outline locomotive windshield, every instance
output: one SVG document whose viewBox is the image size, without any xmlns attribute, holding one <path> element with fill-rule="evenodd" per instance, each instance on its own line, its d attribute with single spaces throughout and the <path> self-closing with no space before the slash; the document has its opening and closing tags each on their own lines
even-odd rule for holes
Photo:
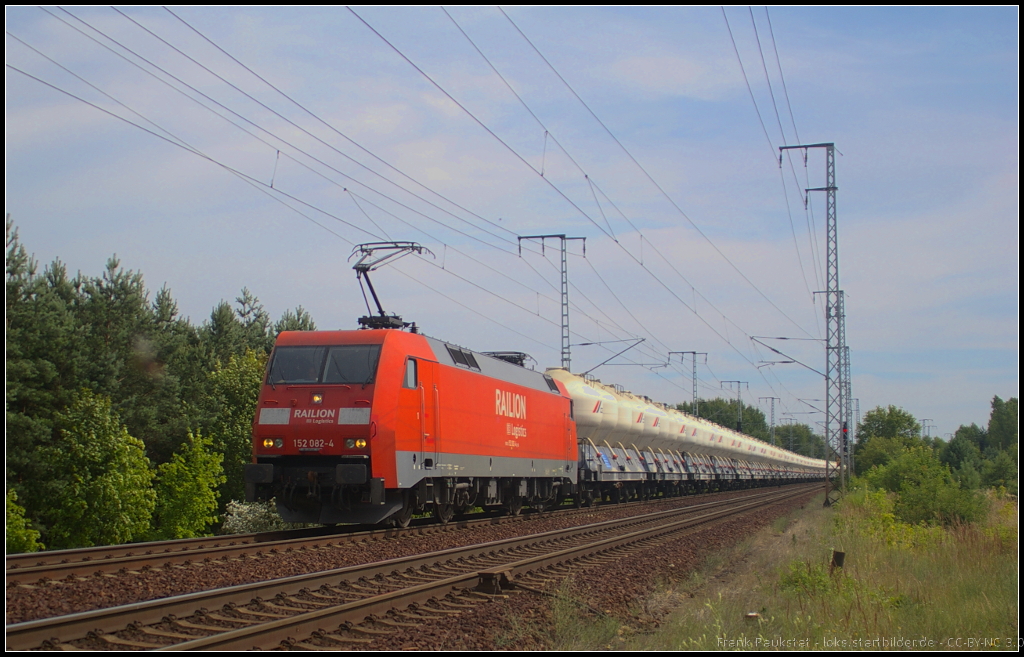
<svg viewBox="0 0 1024 657">
<path fill-rule="evenodd" d="M 268 383 L 275 384 L 359 384 L 364 385 L 373 383 L 379 357 L 381 344 L 371 345 L 311 346 L 278 347 L 275 351 L 269 370 Z"/>
</svg>

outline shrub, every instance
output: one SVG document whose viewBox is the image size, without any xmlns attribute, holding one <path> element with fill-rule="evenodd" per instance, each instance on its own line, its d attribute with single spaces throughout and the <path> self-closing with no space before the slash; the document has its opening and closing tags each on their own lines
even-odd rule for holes
<svg viewBox="0 0 1024 657">
<path fill-rule="evenodd" d="M 233 500 L 228 502 L 222 530 L 223 534 L 234 534 L 253 533 L 283 530 L 292 528 L 296 525 L 282 520 L 276 509 L 275 501 L 248 503 Z"/>
<path fill-rule="evenodd" d="M 987 508 L 986 499 L 976 491 L 965 489 L 953 478 L 949 468 L 938 460 L 931 449 L 924 447 L 916 447 L 907 450 L 886 465 L 873 468 L 864 478 L 871 487 L 896 493 L 894 509 L 895 516 L 905 522 L 913 524 L 922 523 L 949 525 L 957 523 L 972 522 L 982 518 Z"/>
<path fill-rule="evenodd" d="M 17 493 L 12 489 L 8 489 L 6 496 L 6 549 L 8 554 L 35 552 L 45 548 L 38 541 L 40 533 L 30 528 L 25 518 L 25 509 L 17 504 Z"/>
</svg>

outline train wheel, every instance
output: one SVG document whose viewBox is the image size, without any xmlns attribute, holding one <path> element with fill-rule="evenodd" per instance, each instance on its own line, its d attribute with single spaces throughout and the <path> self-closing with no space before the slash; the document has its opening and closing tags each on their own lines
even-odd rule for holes
<svg viewBox="0 0 1024 657">
<path fill-rule="evenodd" d="M 416 505 L 416 497 L 414 492 L 408 491 L 403 491 L 403 497 L 404 503 L 402 508 L 392 517 L 394 526 L 400 528 L 408 528 L 414 513 Z"/>
<path fill-rule="evenodd" d="M 453 504 L 441 504 L 434 502 L 434 517 L 442 524 L 447 524 L 453 518 L 455 510 Z"/>
<path fill-rule="evenodd" d="M 519 496 L 514 496 L 505 506 L 508 515 L 515 517 L 515 516 L 519 516 L 522 510 L 523 502 L 523 498 Z"/>
</svg>

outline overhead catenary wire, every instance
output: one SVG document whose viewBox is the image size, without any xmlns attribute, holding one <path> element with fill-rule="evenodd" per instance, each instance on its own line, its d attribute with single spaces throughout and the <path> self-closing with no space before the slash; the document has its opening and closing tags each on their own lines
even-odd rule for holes
<svg viewBox="0 0 1024 657">
<path fill-rule="evenodd" d="M 165 133 L 170 139 L 180 141 L 182 140 L 176 140 L 178 139 L 169 133 L 170 132 L 165 131 L 159 126 L 154 123 L 150 122 L 144 117 L 136 112 L 135 114 L 141 118 L 141 119 L 145 120 L 153 125 L 158 129 Z M 112 100 L 116 101 L 114 102 L 120 102 L 118 101 L 104 92 L 103 92 L 93 85 L 92 85 L 83 79 L 79 76 L 75 76 L 77 77 L 81 80 L 87 84 L 88 84 L 93 88 L 102 93 Z M 364 211 L 364 216 L 368 217 L 367 218 L 375 227 L 376 228 L 386 235 L 386 232 L 381 229 L 379 225 L 378 225 L 367 215 L 366 215 Z M 52 59 L 47 57 L 37 50 L 36 49 L 32 49 L 35 50 L 33 51 L 40 55 L 47 58 L 49 61 L 53 62 L 53 60 Z M 472 258 L 471 256 L 468 256 L 468 254 L 462 254 L 465 255 L 479 264 L 484 264 L 479 262 L 481 261 Z M 374 235 L 371 233 L 370 234 L 377 239 L 380 239 L 380 236 L 376 235 Z M 509 279 L 512 280 L 518 283 L 520 282 L 515 280 L 510 277 L 508 277 L 506 276 L 507 278 L 511 278 Z M 122 106 L 126 107 L 126 109 L 130 109 L 129 110 L 134 112 L 134 110 L 132 110 L 126 106 L 122 104 Z M 14 38 L 16 39 L 18 38 L 13 35 L 11 35 L 13 39 Z M 351 191 L 346 189 L 345 191 L 349 192 L 351 195 Z M 487 268 L 489 268 L 493 271 L 497 271 L 490 267 Z M 186 145 L 186 146 L 188 145 L 184 143 L 186 142 L 181 142 L 181 143 Z M 395 216 L 397 219 L 397 215 L 393 215 L 392 213 L 392 216 Z M 73 74 L 74 76 L 73 72 L 68 71 L 68 72 Z M 253 133 L 247 133 L 250 134 L 251 136 L 255 136 L 251 134 Z M 364 202 L 369 202 L 365 200 L 364 198 Z M 466 280 L 462 277 L 458 277 L 461 278 L 463 278 L 463 280 Z M 374 205 L 379 208 L 379 206 Z M 279 190 L 274 190 L 277 191 L 281 191 Z M 357 206 L 358 208 L 358 204 L 357 202 Z M 336 218 L 337 220 L 337 217 L 333 217 Z M 65 70 L 67 70 L 66 67 Z M 359 209 L 362 210 L 362 208 Z M 316 223 L 315 220 L 314 223 Z M 410 224 L 409 224 L 410 226 L 412 225 Z M 551 298 L 549 297 L 548 297 L 549 299 Z M 318 172 L 313 172 L 316 173 Z M 532 264 L 531 267 L 532 269 Z M 24 43 L 23 41 L 22 43 Z M 26 43 L 25 45 L 27 45 Z M 54 63 L 56 63 L 55 61 Z M 408 223 L 407 221 L 406 223 Z M 351 243 L 350 241 L 349 243 Z M 485 264 L 484 266 L 486 266 Z M 20 43 L 20 40 L 19 41 Z M 258 137 L 257 138 L 258 140 Z M 198 154 L 198 151 L 197 152 Z M 549 283 L 550 285 L 550 282 Z M 585 313 L 584 314 L 585 316 Z"/>
<path fill-rule="evenodd" d="M 303 154 L 354 183 L 364 187 L 373 192 L 378 194 L 405 209 L 420 215 L 427 219 L 463 235 L 472 240 L 478 241 L 487 246 L 495 246 L 487 242 L 447 225 L 407 205 L 400 202 L 396 199 L 373 188 L 368 186 L 360 181 L 349 176 L 297 147 L 269 132 L 265 129 L 215 100 L 211 98 L 207 95 L 197 90 L 192 86 L 169 73 L 132 50 L 125 48 L 125 49 L 157 69 L 199 94 L 243 120 L 250 124 L 255 128 L 271 136 L 288 145 L 297 151 Z M 340 184 L 302 162 L 292 157 L 286 153 L 285 157 L 289 159 L 330 183 L 341 187 Z M 214 114 L 228 121 L 246 133 L 273 148 L 274 146 L 255 135 L 251 132 L 229 120 L 215 111 Z M 104 33 L 97 30 L 72 14 L 68 14 L 102 35 Z M 553 289 L 555 289 L 553 284 L 542 276 L 540 277 Z M 124 46 L 106 35 L 103 35 L 106 38 L 124 48 Z M 170 87 L 179 93 L 184 93 L 172 86 Z M 187 94 L 182 94 L 192 100 L 198 102 Z M 157 77 L 155 78 L 166 84 L 167 82 Z M 151 72 L 139 69 L 152 76 Z M 198 103 L 206 109 L 210 109 L 201 103 Z M 123 56 L 111 50 L 115 54 L 123 58 Z M 94 41 L 91 36 L 83 34 Z M 129 60 L 125 60 L 132 64 L 138 66 Z M 512 253 L 509 249 L 506 253 Z M 98 44 L 105 47 L 104 44 Z M 437 208 L 443 211 L 445 211 L 441 208 Z M 529 268 L 533 269 L 531 264 Z M 69 26 L 76 30 L 73 26 Z M 276 152 L 280 153 L 280 149 Z M 535 272 L 540 276 L 539 272 Z M 59 17 L 54 17 L 59 20 Z"/>
<path fill-rule="evenodd" d="M 350 227 L 365 233 L 376 239 L 380 237 L 356 225 L 341 219 L 294 197 L 275 189 L 270 194 L 270 186 L 219 161 L 205 154 L 177 138 L 166 136 L 114 113 L 72 93 L 7 63 L 7 68 L 82 103 L 186 151 L 224 169 L 302 216 L 351 246 L 354 242 L 330 229 L 314 219 L 283 202 L 274 194 L 281 194 L 304 205 L 316 209 Z M 400 269 L 394 268 L 399 272 L 456 304 L 502 326 L 508 330 L 534 342 L 546 346 L 546 344 L 528 336 L 502 323 L 487 317 L 474 309 L 433 288 L 417 278 L 404 273 Z M 522 309 L 523 308 L 448 270 L 448 274 L 454 276 Z M 587 336 L 574 332 L 580 339 L 589 339 Z M 556 324 L 551 320 L 541 318 L 551 324 Z M 162 131 L 166 131 L 163 127 L 155 126 Z"/>
<path fill-rule="evenodd" d="M 765 77 L 774 114 L 780 133 L 783 145 L 787 142 L 785 131 L 782 125 L 781 117 L 778 108 L 767 67 L 765 58 L 752 8 L 749 5 L 748 8 L 760 59 Z"/>
<path fill-rule="evenodd" d="M 328 169 L 356 184 L 393 201 L 412 211 L 416 211 L 357 179 L 350 176 L 267 130 L 157 65 L 133 50 L 126 47 L 65 9 L 60 9 L 80 22 L 133 55 L 204 98 L 260 131 L 300 153 Z M 44 8 L 39 8 L 58 20 L 139 69 L 143 72 L 204 108 L 247 134 L 280 153 L 280 148 L 270 143 L 189 95 L 176 88 L 168 82 L 103 44 Z M 342 187 L 340 184 L 287 153 L 283 153 L 284 157 L 303 167 L 332 184 Z M 466 236 L 486 244 L 488 243 L 476 236 Z M 498 237 L 503 241 L 513 244 L 510 240 Z M 510 248 L 507 252 L 512 253 Z"/>
<path fill-rule="evenodd" d="M 102 111 L 116 118 L 123 120 L 131 125 L 144 129 L 145 131 L 160 137 L 165 140 L 224 168 L 233 174 L 240 177 L 248 183 L 258 188 L 263 185 L 271 189 L 273 188 L 258 181 L 212 158 L 198 150 L 155 123 L 151 121 L 125 104 L 119 101 L 78 75 L 58 64 L 34 48 L 33 51 L 59 66 L 66 71 L 105 96 L 133 113 L 141 119 L 145 121 L 164 134 L 160 135 L 135 123 L 101 108 L 90 102 L 44 81 L 36 77 L 26 73 L 15 67 L 9 67 L 18 72 L 23 74 L 28 77 L 44 84 L 73 98 Z M 381 239 L 380 235 L 369 232 L 357 226 L 310 204 L 304 202 L 283 192 L 279 189 L 274 190 L 277 194 L 282 194 L 307 205 L 319 212 L 326 214 L 350 227 L 362 230 L 375 239 Z M 507 299 L 490 291 L 458 274 L 448 271 L 449 274 L 474 286 L 485 292 L 494 296 L 521 309 L 522 307 Z M 315 224 L 327 230 L 347 243 L 351 245 L 353 242 L 329 229 L 307 215 L 284 203 L 284 204 Z M 364 212 L 364 216 L 380 231 L 385 232 L 367 215 Z M 479 264 L 483 264 L 478 261 L 467 254 L 463 254 Z M 549 323 L 554 325 L 556 322 L 542 318 Z M 284 202 L 270 194 L 270 196 L 279 202 Z M 364 199 L 364 202 L 368 202 L 380 209 L 377 205 Z M 268 193 L 265 189 L 259 189 L 264 193 Z M 21 42 L 16 36 L 10 35 L 11 36 Z M 492 271 L 496 271 L 491 267 Z M 350 190 L 347 190 L 351 194 Z M 392 216 L 398 217 L 392 214 Z"/>
<path fill-rule="evenodd" d="M 769 28 L 769 32 L 781 80 L 784 95 L 795 137 L 798 143 L 802 143 L 796 123 L 783 71 L 775 37 L 767 5 L 765 7 L 765 14 Z"/>
<path fill-rule="evenodd" d="M 791 323 L 805 333 L 809 334 L 780 308 L 752 281 L 717 246 L 682 209 L 621 142 L 607 126 L 555 68 L 518 26 L 499 6 L 500 11 L 529 45 L 577 99 L 626 155 L 670 204 L 726 262 L 750 286 L 777 311 Z"/>
<path fill-rule="evenodd" d="M 604 217 L 604 220 L 606 224 L 607 224 L 610 229 L 611 226 L 609 220 L 608 222 L 608 217 Z M 376 222 L 373 222 L 371 220 L 371 223 L 374 223 L 378 230 L 382 230 L 380 226 L 376 226 Z M 597 203 L 599 208 L 600 206 L 601 208 L 601 203 Z M 613 240 L 614 238 L 614 233 L 613 231 L 612 238 Z M 597 202 L 596 195 L 595 196 L 595 202 Z M 364 214 L 365 217 L 366 215 L 369 220 L 369 216 Z M 643 240 L 644 239 L 641 239 L 641 245 Z M 561 148 L 560 144 L 559 147 Z M 563 149 L 562 149 L 563 151 L 565 150 Z M 428 188 L 427 188 L 428 190 L 430 189 Z M 375 192 L 377 191 L 375 190 L 374 190 Z M 593 187 L 592 190 L 594 189 Z"/>
<path fill-rule="evenodd" d="M 482 52 L 478 46 L 469 37 L 461 27 L 454 20 L 446 10 L 445 12 L 459 30 L 470 42 L 473 46 L 476 51 L 481 54 L 481 55 L 485 60 L 490 68 L 496 73 L 505 85 L 509 88 L 519 101 L 526 109 L 538 124 L 542 128 L 544 129 L 546 134 L 550 134 L 550 131 L 537 116 L 529 107 L 521 97 L 515 91 L 504 77 L 500 73 L 494 65 L 486 57 Z M 523 34 L 521 30 L 516 26 L 514 22 L 513 23 L 510 18 L 509 20 L 513 25 L 516 29 L 523 37 L 534 49 L 537 53 L 562 81 L 578 99 L 598 121 L 619 145 L 625 151 L 625 147 L 619 142 L 607 127 L 600 120 L 586 104 L 575 92 L 562 77 L 547 60 L 532 43 L 525 34 Z M 643 261 L 642 257 L 638 258 L 628 251 L 614 235 L 614 234 L 610 233 L 611 227 L 609 222 L 608 224 L 607 218 L 604 214 L 602 209 L 602 215 L 605 219 L 606 223 L 608 226 L 609 230 L 607 231 L 593 220 L 588 214 L 580 210 L 581 213 L 589 220 L 600 230 L 616 242 L 627 254 L 641 265 L 641 267 L 645 267 Z M 656 246 L 649 242 L 649 239 L 648 242 L 651 246 L 659 255 L 669 266 L 676 274 L 680 276 L 681 279 L 685 282 L 696 292 L 696 288 L 688 281 L 682 275 L 678 270 L 671 262 L 668 258 L 667 258 L 658 250 Z M 591 187 L 592 192 L 596 185 L 587 173 L 582 168 L 577 161 L 577 160 L 570 155 L 566 151 L 566 154 L 573 163 L 580 171 L 584 176 Z M 612 202 L 612 207 L 615 207 L 616 210 L 629 224 L 640 236 L 641 240 L 640 244 L 642 246 L 644 239 L 642 232 L 626 217 L 624 213 L 622 213 Z M 414 67 L 444 93 L 451 98 L 450 94 L 446 94 L 448 93 L 436 83 L 433 79 L 428 76 L 420 69 L 413 64 Z M 379 36 L 401 56 L 412 64 L 412 62 L 406 57 L 392 44 L 385 39 L 375 30 L 372 30 Z M 480 123 L 478 119 L 465 109 L 461 104 L 456 101 L 454 101 L 468 113 L 469 113 L 471 117 L 479 123 Z M 639 167 L 643 170 L 643 167 L 639 165 L 639 163 L 626 151 L 627 154 L 637 165 Z M 725 314 L 720 311 L 718 311 L 720 315 L 728 321 L 732 322 Z M 609 202 L 611 202 L 603 191 L 602 194 Z M 600 204 L 597 200 L 595 194 L 595 200 L 600 210 Z M 648 269 L 648 273 L 650 273 L 657 279 L 659 278 L 655 275 Z M 509 146 L 502 141 L 506 148 L 510 148 Z M 710 301 L 708 301 L 709 305 L 714 306 Z M 508 18 L 506 14 L 502 11 L 503 15 L 504 15 Z M 553 185 L 554 184 L 549 181 L 549 184 Z M 781 311 L 776 305 L 776 309 Z M 743 329 L 739 329 L 745 333 L 746 333 Z M 644 171 L 645 175 L 647 173 L 645 169 Z M 578 210 L 579 208 L 573 204 Z M 697 314 L 694 309 L 694 314 Z M 647 174 L 649 179 L 651 177 Z M 702 293 L 701 295 L 703 298 L 704 296 Z M 564 148 L 561 149 L 565 152 Z M 520 157 L 521 161 L 522 159 L 521 155 Z M 662 191 L 663 195 L 664 193 L 663 189 Z M 728 342 L 727 338 L 725 342 Z M 494 135 L 493 131 L 491 134 Z M 365 23 L 367 21 L 362 21 Z M 705 298 L 706 302 L 708 300 Z M 793 321 L 790 319 L 791 323 Z M 733 322 L 734 326 L 736 324 Z M 558 145 L 561 147 L 561 144 Z M 371 26 L 371 30 L 373 29 Z M 556 139 L 556 143 L 558 143 Z M 654 182 L 652 178 L 652 182 Z M 785 315 L 785 313 L 782 314 Z"/>
<path fill-rule="evenodd" d="M 85 99 L 18 68 L 10 64 L 6 64 L 7 68 L 73 99 L 83 103 L 107 115 L 124 122 L 170 144 L 205 160 L 229 172 L 277 201 L 282 202 L 274 195 L 279 194 L 328 216 L 350 227 L 365 233 L 370 236 L 379 239 L 379 237 L 366 230 L 285 193 L 278 189 L 273 189 L 274 194 L 271 194 L 269 185 L 231 167 L 174 138 L 167 137 L 117 114 Z M 354 245 L 353 241 L 337 233 L 296 209 L 297 213 L 350 245 Z M 294 210 L 284 202 L 283 204 Z"/>
<path fill-rule="evenodd" d="M 474 228 L 490 235 L 496 238 L 510 243 L 512 242 L 509 238 L 501 237 L 488 230 L 475 225 L 463 218 L 442 208 L 423 198 L 411 191 L 394 182 L 362 163 L 341 151 L 311 132 L 275 110 L 253 96 L 197 60 L 184 52 L 179 48 L 170 43 L 149 29 L 142 25 L 137 21 L 114 7 L 113 10 L 120 14 L 146 32 L 204 70 L 229 86 L 236 91 L 273 114 L 293 127 L 299 130 L 319 143 L 372 174 L 414 196 L 420 200 L 453 217 L 470 225 Z M 505 228 L 488 220 L 484 220 L 501 230 L 514 234 Z M 321 161 L 319 162 L 325 166 L 329 166 Z M 252 71 L 246 67 L 246 70 Z M 338 171 L 332 167 L 332 170 Z M 366 150 L 359 146 L 362 150 Z M 221 49 L 221 51 L 227 53 Z"/>
<path fill-rule="evenodd" d="M 468 209 L 415 179 L 360 144 L 345 134 L 297 101 L 278 87 L 232 55 L 189 23 L 166 7 L 164 9 L 187 27 L 198 35 L 237 64 L 333 132 L 390 169 L 434 195 L 455 207 L 498 229 L 515 236 L 515 232 Z"/>
<path fill-rule="evenodd" d="M 526 160 L 448 92 L 430 76 L 418 66 L 401 51 L 354 11 L 350 7 L 349 9 L 356 17 L 403 59 L 468 115 L 479 125 L 535 173 L 539 175 L 541 171 L 526 161 Z M 613 236 L 597 224 L 592 218 L 570 199 L 551 181 L 541 176 L 553 189 L 583 215 L 593 223 L 603 232 L 614 240 Z M 648 273 L 653 273 L 647 268 Z"/>
<path fill-rule="evenodd" d="M 770 146 L 773 159 L 776 157 L 775 147 L 769 135 L 755 97 L 740 54 L 724 6 L 721 10 L 725 22 L 732 46 L 756 114 L 764 135 Z M 791 210 L 789 208 L 788 194 L 785 199 L 795 246 L 801 271 L 804 281 L 809 293 L 811 292 L 807 283 L 802 260 L 800 254 L 799 246 L 797 243 L 795 229 L 792 222 Z M 751 19 L 755 32 L 755 36 L 758 40 L 758 49 L 761 57 L 766 79 L 768 79 L 767 67 L 764 61 L 763 52 L 761 49 L 759 37 L 757 37 L 756 26 L 751 8 Z M 785 142 L 785 134 L 782 128 L 781 122 L 769 80 L 768 84 L 775 112 L 783 142 Z M 815 265 L 814 270 L 820 286 L 821 277 L 817 264 L 819 260 L 815 257 L 812 259 Z M 817 314 L 815 314 L 816 325 L 820 335 L 820 325 L 817 324 Z M 812 304 L 817 302 L 815 302 L 813 293 L 810 293 Z M 812 257 L 814 254 L 814 244 L 812 239 Z M 785 182 L 783 178 L 783 190 L 785 195 Z M 792 109 L 790 104 L 790 115 L 792 121 Z M 808 222 L 809 236 L 810 234 L 810 222 Z M 786 96 L 789 105 L 788 90 Z M 776 49 L 776 57 L 778 61 L 777 47 Z M 794 122 L 794 131 L 796 134 L 795 127 L 795 119 Z M 792 169 L 792 164 L 790 159 L 790 165 Z M 773 45 L 775 44 L 773 36 Z"/>
<path fill-rule="evenodd" d="M 496 140 L 516 158 L 530 169 L 544 181 L 560 196 L 604 234 L 611 238 L 610 234 L 576 203 L 571 199 L 547 177 L 540 175 L 540 171 L 530 163 L 467 108 L 446 90 L 434 79 L 350 7 L 347 7 L 349 11 L 373 33 L 401 58 L 405 61 L 484 130 Z M 727 337 L 723 335 L 703 317 L 696 313 L 694 309 L 652 271 L 635 256 L 627 250 L 622 250 L 628 255 L 673 297 L 693 312 L 695 316 L 728 345 L 743 359 L 754 368 L 754 363 L 733 344 Z M 693 225 L 692 221 L 682 211 L 675 203 L 621 144 L 602 122 L 605 129 L 627 154 L 647 176 L 648 178 L 686 219 Z M 799 328 L 803 329 L 790 318 L 769 299 L 743 274 L 739 272 L 754 289 L 791 322 Z M 580 101 L 600 123 L 600 120 L 581 98 Z M 728 261 L 727 257 L 708 240 L 715 249 Z M 771 388 L 771 384 L 762 376 L 766 384 Z M 694 225 L 698 232 L 707 239 L 701 231 Z M 569 87 L 573 94 L 579 99 L 578 95 Z M 553 66 L 545 59 L 549 66 L 554 71 Z M 565 82 L 563 78 L 555 71 L 556 75 Z M 517 31 L 522 34 L 521 30 L 516 26 Z M 529 42 L 524 33 L 523 37 Z M 535 51 L 536 47 L 530 42 Z M 536 52 L 544 59 L 542 54 Z M 614 240 L 617 244 L 621 245 L 618 241 Z M 732 268 L 736 269 L 734 263 Z"/>
<path fill-rule="evenodd" d="M 752 7 L 748 7 L 750 17 L 758 52 L 760 59 L 774 114 L 777 126 L 780 132 L 781 140 L 782 145 L 788 143 L 785 130 L 783 127 L 779 110 L 767 65 Z M 782 156 L 780 153 L 780 179 L 787 211 L 787 215 L 793 239 L 796 254 L 801 276 L 810 299 L 814 304 L 815 300 L 814 295 L 807 280 L 805 269 L 797 238 L 792 216 L 792 212 L 786 187 L 785 178 L 784 174 L 781 170 Z M 787 92 L 787 106 L 789 107 L 791 120 L 795 129 L 795 121 L 792 116 L 792 111 Z M 778 54 L 777 45 L 772 34 L 772 42 L 776 57 L 778 63 Z M 743 69 L 742 60 L 739 59 L 739 53 L 734 40 L 733 42 L 734 49 L 737 55 L 741 69 Z M 795 179 L 796 175 L 792 165 L 792 159 L 786 155 Z M 814 315 L 819 334 L 820 336 L 820 324 L 818 324 L 818 316 L 816 312 Z M 731 28 L 730 30 L 730 37 L 732 38 Z M 753 100 L 753 94 L 751 90 L 751 97 Z M 781 63 L 779 69 L 781 75 Z M 748 80 L 748 90 L 750 89 Z M 743 76 L 746 78 L 745 71 Z M 773 149 L 773 158 L 775 153 Z"/>
<path fill-rule="evenodd" d="M 755 98 L 738 49 L 724 6 L 721 9 L 733 49 L 739 63 L 740 69 L 757 116 L 758 120 L 770 149 L 773 159 L 775 159 L 775 145 L 769 135 Z"/>
<path fill-rule="evenodd" d="M 765 5 L 765 14 L 776 62 L 790 120 L 797 143 L 803 143 L 799 133 L 780 57 L 768 7 Z M 815 273 L 819 288 L 823 288 L 823 277 L 819 269 L 821 259 L 817 252 L 817 242 L 813 225 L 813 209 L 808 209 L 809 199 L 805 199 L 805 215 L 807 215 L 808 233 L 811 248 L 812 260 L 815 266 Z M 799 190 L 800 184 L 792 164 L 791 154 L 787 152 L 786 156 L 796 184 Z M 810 187 L 805 165 L 805 182 L 804 189 Z"/>
</svg>

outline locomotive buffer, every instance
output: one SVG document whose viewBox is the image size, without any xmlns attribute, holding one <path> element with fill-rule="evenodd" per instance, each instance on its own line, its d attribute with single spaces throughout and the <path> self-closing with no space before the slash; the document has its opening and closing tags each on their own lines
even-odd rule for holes
<svg viewBox="0 0 1024 657">
<path fill-rule="evenodd" d="M 389 242 L 368 243 L 356 245 L 348 259 L 350 260 L 359 253 L 360 257 L 353 267 L 356 272 L 369 314 L 357 319 L 362 329 L 402 329 L 410 327 L 413 333 L 418 332 L 414 323 L 403 322 L 402 317 L 395 315 L 389 315 L 384 311 L 369 277 L 368 273 L 411 253 L 421 254 L 425 252 L 434 255 L 430 250 L 414 242 L 395 241 Z M 373 315 L 363 285 L 364 279 L 377 307 L 378 315 Z"/>
</svg>

